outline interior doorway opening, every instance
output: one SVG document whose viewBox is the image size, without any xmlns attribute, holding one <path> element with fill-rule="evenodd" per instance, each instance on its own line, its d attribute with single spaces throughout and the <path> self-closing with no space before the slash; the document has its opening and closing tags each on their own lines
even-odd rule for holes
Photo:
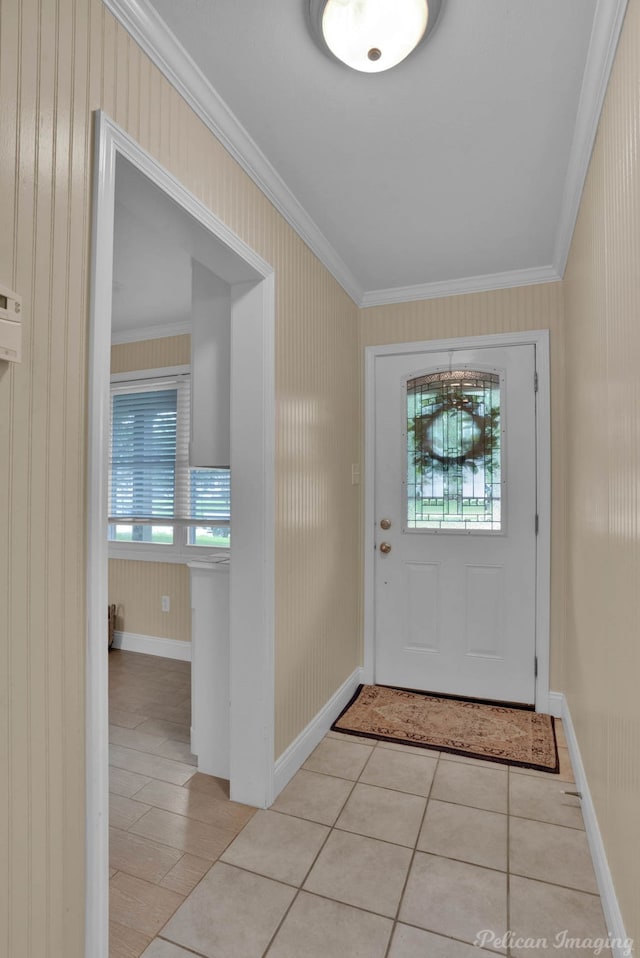
<svg viewBox="0 0 640 958">
<path fill-rule="evenodd" d="M 86 953 L 98 958 L 108 958 L 108 732 L 107 551 L 111 325 L 113 299 L 116 174 L 129 166 L 166 202 L 174 204 L 188 217 L 194 230 L 205 234 L 212 261 L 206 264 L 229 287 L 230 325 L 230 429 L 231 521 L 233 529 L 233 559 L 229 575 L 229 775 L 232 799 L 262 808 L 270 805 L 273 795 L 273 680 L 274 372 L 274 279 L 271 267 L 111 120 L 99 111 L 95 116 L 95 157 L 88 408 L 89 438 L 87 502 L 87 640 Z"/>
</svg>

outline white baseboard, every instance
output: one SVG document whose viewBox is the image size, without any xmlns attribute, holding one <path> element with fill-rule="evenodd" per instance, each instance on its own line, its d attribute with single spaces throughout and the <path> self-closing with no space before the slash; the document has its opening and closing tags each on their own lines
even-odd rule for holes
<svg viewBox="0 0 640 958">
<path fill-rule="evenodd" d="M 334 694 L 312 720 L 275 762 L 274 771 L 274 800 L 306 760 L 328 731 L 335 720 L 353 696 L 357 688 L 363 681 L 363 668 L 357 668 Z"/>
<path fill-rule="evenodd" d="M 563 709 L 565 702 L 565 697 L 563 693 L 561 693 L 550 691 L 548 695 L 548 713 L 557 718 L 563 718 Z"/>
<path fill-rule="evenodd" d="M 578 744 L 566 697 L 563 693 L 551 692 L 549 696 L 549 708 L 551 714 L 562 719 L 576 782 L 576 790 L 581 793 L 581 802 L 586 832 L 593 862 L 612 951 L 613 958 L 632 958 L 633 944 L 629 945 L 608 862 L 605 849 Z"/>
<path fill-rule="evenodd" d="M 191 661 L 191 642 L 132 633 L 121 631 L 115 631 L 113 647 L 122 650 L 186 661 Z"/>
</svg>

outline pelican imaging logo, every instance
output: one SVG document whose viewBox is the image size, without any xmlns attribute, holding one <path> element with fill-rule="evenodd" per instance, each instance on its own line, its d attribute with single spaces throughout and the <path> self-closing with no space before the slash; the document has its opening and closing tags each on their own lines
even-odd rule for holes
<svg viewBox="0 0 640 958">
<path fill-rule="evenodd" d="M 501 951 L 508 949 L 535 950 L 567 949 L 591 952 L 595 956 L 599 956 L 611 950 L 627 958 L 633 958 L 633 938 L 617 938 L 608 936 L 598 937 L 586 937 L 572 936 L 566 928 L 558 932 L 552 938 L 544 937 L 532 937 L 518 936 L 511 931 L 500 934 L 489 928 L 479 931 L 474 941 L 474 946 Z"/>
</svg>

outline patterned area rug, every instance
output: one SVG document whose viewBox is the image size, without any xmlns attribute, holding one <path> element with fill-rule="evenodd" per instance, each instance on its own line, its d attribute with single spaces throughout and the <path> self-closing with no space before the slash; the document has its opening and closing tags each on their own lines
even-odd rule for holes
<svg viewBox="0 0 640 958">
<path fill-rule="evenodd" d="M 558 773 L 559 764 L 553 716 L 524 709 L 441 697 L 382 686 L 362 685 L 331 728 L 335 731 L 443 751 L 511 765 Z"/>
</svg>

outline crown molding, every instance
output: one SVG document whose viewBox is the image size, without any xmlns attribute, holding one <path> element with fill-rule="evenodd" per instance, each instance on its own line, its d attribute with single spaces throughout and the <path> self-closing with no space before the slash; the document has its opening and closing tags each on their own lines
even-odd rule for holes
<svg viewBox="0 0 640 958">
<path fill-rule="evenodd" d="M 556 235 L 553 265 L 412 286 L 365 291 L 344 262 L 251 137 L 147 0 L 103 0 L 107 7 L 216 137 L 314 253 L 358 306 L 365 307 L 398 303 L 525 285 L 558 281 L 563 277 L 609 78 L 627 5 L 627 0 L 598 0 L 585 68 Z"/>
<path fill-rule="evenodd" d="M 422 284 L 418 285 L 367 291 L 363 296 L 360 304 L 362 308 L 423 300 L 523 286 L 556 282 L 562 279 L 551 265 L 504 272 Z"/>
<path fill-rule="evenodd" d="M 191 333 L 191 321 L 184 321 L 171 324 L 167 324 L 152 326 L 147 326 L 112 332 L 111 341 L 112 345 L 116 345 L 170 337 Z"/>
<path fill-rule="evenodd" d="M 586 62 L 560 212 L 553 261 L 556 271 L 560 277 L 564 275 L 580 205 L 583 190 L 597 133 L 601 113 L 623 23 L 628 0 L 597 0 L 591 37 Z"/>
<path fill-rule="evenodd" d="M 106 6 L 236 161 L 258 186 L 278 211 L 298 234 L 353 300 L 359 305 L 363 292 L 362 288 L 345 263 L 279 175 L 265 155 L 219 95 L 200 69 L 147 0 L 103 0 Z"/>
</svg>

